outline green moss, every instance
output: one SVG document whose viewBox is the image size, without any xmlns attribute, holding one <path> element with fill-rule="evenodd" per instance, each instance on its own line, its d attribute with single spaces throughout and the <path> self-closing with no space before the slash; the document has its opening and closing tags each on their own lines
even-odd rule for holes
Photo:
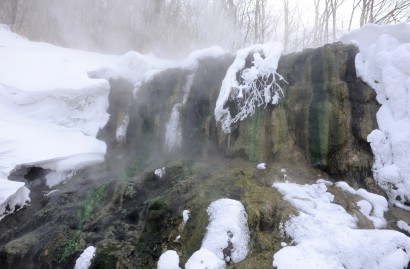
<svg viewBox="0 0 410 269">
<path fill-rule="evenodd" d="M 82 205 L 77 211 L 76 215 L 77 219 L 78 227 L 74 232 L 69 235 L 65 237 L 63 243 L 56 249 L 57 259 L 60 263 L 66 260 L 72 254 L 79 251 L 80 244 L 80 240 L 82 235 L 82 230 L 85 223 L 90 219 L 92 214 L 100 205 L 101 201 L 105 198 L 107 190 L 107 184 L 104 184 L 92 190 L 88 195 L 86 201 Z"/>
<path fill-rule="evenodd" d="M 107 244 L 109 245 L 104 245 L 98 248 L 96 255 L 92 262 L 91 266 L 88 268 L 93 269 L 109 269 L 116 268 L 117 260 L 116 256 L 113 253 L 122 249 L 118 246 L 113 244 Z"/>
<path fill-rule="evenodd" d="M 257 108 L 255 112 L 251 117 L 252 121 L 250 132 L 251 140 L 251 150 L 249 158 L 250 160 L 255 162 L 258 161 L 259 157 L 260 145 L 260 134 L 259 130 L 261 129 L 260 126 L 260 122 L 261 112 Z"/>
<path fill-rule="evenodd" d="M 78 251 L 79 251 L 79 244 L 81 236 L 82 231 L 77 229 L 74 233 L 66 237 L 66 239 L 62 245 L 57 248 L 56 252 L 57 256 L 59 256 L 58 260 L 59 262 L 60 263 L 66 260 L 69 256 Z"/>
<path fill-rule="evenodd" d="M 140 157 L 132 162 L 127 168 L 126 172 L 125 173 L 128 178 L 130 178 L 138 175 L 142 172 L 144 171 L 146 164 L 146 158 L 142 157 Z"/>
</svg>

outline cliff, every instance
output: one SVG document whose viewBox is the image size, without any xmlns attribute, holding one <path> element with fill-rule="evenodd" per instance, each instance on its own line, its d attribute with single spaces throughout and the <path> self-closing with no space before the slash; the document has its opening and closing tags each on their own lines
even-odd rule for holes
<svg viewBox="0 0 410 269">
<path fill-rule="evenodd" d="M 177 251 L 183 264 L 200 246 L 207 224 L 206 208 L 213 201 L 220 198 L 232 198 L 242 202 L 247 211 L 250 234 L 250 251 L 246 260 L 238 264 L 229 263 L 228 268 L 272 268 L 272 255 L 282 247 L 281 225 L 297 212 L 272 186 L 273 182 L 284 180 L 284 167 L 287 179 L 300 183 L 314 183 L 318 179 L 345 180 L 355 187 L 361 187 L 383 194 L 374 184 L 371 172 L 373 156 L 365 137 L 377 126 L 375 115 L 378 108 L 374 91 L 356 76 L 354 62 L 358 48 L 338 43 L 281 57 L 277 71 L 285 79 L 279 83 L 284 91 L 279 104 L 258 108 L 254 115 L 234 125 L 230 134 L 225 134 L 213 114 L 223 78 L 234 58 L 229 54 L 219 58 L 199 60 L 195 68 L 166 70 L 154 75 L 149 81 L 136 85 L 122 79 L 110 81 L 109 109 L 110 119 L 98 136 L 108 147 L 105 163 L 82 171 L 55 192 L 43 195 L 41 185 L 33 187 L 32 192 L 36 197 L 31 206 L 5 218 L 0 227 L 0 262 L 6 268 L 62 268 L 73 267 L 75 259 L 89 243 L 97 247 L 97 253 L 90 268 L 154 268 L 163 250 L 172 249 Z M 336 197 L 335 201 L 357 217 L 359 228 L 373 228 L 373 224 L 361 213 L 356 204 L 359 196 L 346 193 L 331 185 L 328 190 Z M 191 213 L 190 220 L 184 228 L 182 213 L 187 208 Z M 396 218 L 394 211 L 390 216 L 388 227 L 395 228 Z M 165 166 L 166 174 L 162 177 L 155 175 L 154 170 Z M 260 162 L 267 163 L 267 170 L 256 170 L 255 165 Z M 232 101 L 226 105 L 235 114 L 236 104 Z"/>
</svg>

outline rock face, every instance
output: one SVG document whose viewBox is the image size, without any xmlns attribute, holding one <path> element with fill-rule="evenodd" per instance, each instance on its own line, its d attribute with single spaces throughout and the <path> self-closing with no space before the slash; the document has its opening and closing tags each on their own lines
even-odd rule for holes
<svg viewBox="0 0 410 269">
<path fill-rule="evenodd" d="M 339 179 L 355 179 L 354 185 L 365 186 L 371 177 L 372 153 L 366 137 L 377 126 L 375 115 L 379 107 L 376 100 L 374 91 L 356 77 L 354 62 L 357 51 L 355 47 L 337 43 L 316 49 L 283 56 L 279 63 L 278 72 L 286 80 L 281 82 L 283 96 L 279 106 L 268 105 L 265 109 L 261 108 L 252 116 L 234 126 L 231 135 L 224 134 L 214 118 L 213 114 L 221 83 L 227 69 L 233 60 L 229 55 L 219 60 L 211 59 L 201 61 L 195 71 L 175 69 L 165 71 L 140 87 L 133 103 L 132 86 L 120 81 L 113 81 L 110 99 L 110 120 L 101 137 L 116 149 L 117 154 L 132 156 L 141 156 L 145 159 L 159 155 L 187 157 L 204 157 L 215 154 L 252 161 L 288 161 L 307 162 Z M 174 129 L 181 141 L 171 151 L 167 151 L 167 129 L 175 107 L 178 112 L 179 123 Z M 124 143 L 114 143 L 115 131 L 125 114 L 129 116 L 130 120 Z M 194 79 L 186 88 L 190 75 Z M 236 106 L 233 102 L 227 106 Z M 185 104 L 180 105 L 185 97 Z"/>
<path fill-rule="evenodd" d="M 375 115 L 378 108 L 374 91 L 355 76 L 354 58 L 357 51 L 355 47 L 338 44 L 333 44 L 313 50 L 307 50 L 301 53 L 297 53 L 284 56 L 279 63 L 278 71 L 288 83 L 282 83 L 284 95 L 280 105 L 256 112 L 254 116 L 239 124 L 231 136 L 229 147 L 223 147 L 229 155 L 241 155 L 251 160 L 258 160 L 305 161 L 337 178 L 344 179 L 356 179 L 360 185 L 366 182 L 366 178 L 371 176 L 372 152 L 366 140 L 367 135 L 377 126 Z"/>
<path fill-rule="evenodd" d="M 272 268 L 272 254 L 278 250 L 283 239 L 280 234 L 280 225 L 296 212 L 271 185 L 274 181 L 283 180 L 282 167 L 287 168 L 289 178 L 296 182 L 313 182 L 321 175 L 329 178 L 346 180 L 353 185 L 375 190 L 371 176 L 372 154 L 366 139 L 367 133 L 376 128 L 375 113 L 378 107 L 373 90 L 356 77 L 354 63 L 357 48 L 340 44 L 334 44 L 319 48 L 283 56 L 280 61 L 278 71 L 287 82 L 282 81 L 283 96 L 279 105 L 258 109 L 254 115 L 233 127 L 230 135 L 223 133 L 213 114 L 221 83 L 233 59 L 230 55 L 217 59 L 201 60 L 195 69 L 172 69 L 161 72 L 142 85 L 133 85 L 123 80 L 111 81 L 110 106 L 110 120 L 98 136 L 109 145 L 105 163 L 82 171 L 64 185 L 57 186 L 58 191 L 43 196 L 43 186 L 33 184 L 32 195 L 36 196 L 31 206 L 7 217 L 0 222 L 0 264 L 5 268 L 73 268 L 76 259 L 87 246 L 93 245 L 98 249 L 90 268 L 155 268 L 160 255 L 167 249 L 177 250 L 182 266 L 200 246 L 208 220 L 205 210 L 212 201 L 221 198 L 230 198 L 242 201 L 248 215 L 248 223 L 251 233 L 249 257 L 239 264 L 230 264 L 228 268 Z M 371 227 L 371 223 L 359 212 L 354 200 L 339 191 L 337 201 L 342 201 L 358 218 L 360 227 Z M 183 227 L 182 211 L 187 209 L 191 210 L 190 221 Z M 268 170 L 255 170 L 258 161 L 268 162 Z M 154 170 L 164 167 L 166 172 L 162 178 L 155 175 Z"/>
</svg>

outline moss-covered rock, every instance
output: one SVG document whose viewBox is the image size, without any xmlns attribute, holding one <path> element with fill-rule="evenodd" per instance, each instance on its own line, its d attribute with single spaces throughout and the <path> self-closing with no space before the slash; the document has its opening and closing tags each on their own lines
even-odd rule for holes
<svg viewBox="0 0 410 269">
<path fill-rule="evenodd" d="M 367 134 L 376 127 L 375 114 L 378 108 L 373 90 L 356 77 L 354 59 L 357 49 L 353 46 L 333 44 L 284 56 L 280 59 L 278 71 L 287 81 L 282 83 L 284 95 L 279 105 L 257 109 L 254 115 L 233 126 L 231 135 L 224 134 L 213 115 L 222 80 L 234 57 L 227 55 L 218 59 L 206 59 L 199 62 L 196 71 L 176 68 L 161 72 L 140 86 L 135 97 L 134 85 L 123 80 L 110 81 L 112 87 L 110 95 L 110 121 L 98 136 L 107 143 L 108 149 L 105 163 L 82 171 L 51 195 L 44 196 L 40 187 L 32 189 L 33 200 L 32 205 L 3 219 L 0 226 L 0 264 L 5 268 L 73 268 L 76 259 L 87 246 L 94 245 L 98 250 L 90 268 L 155 268 L 160 255 L 166 250 L 173 249 L 180 255 L 181 267 L 200 246 L 208 224 L 207 207 L 214 201 L 221 198 L 229 198 L 241 201 L 247 211 L 250 233 L 249 256 L 239 264 L 229 264 L 228 268 L 272 268 L 272 256 L 280 247 L 280 242 L 289 240 L 281 235 L 281 225 L 297 212 L 272 186 L 272 182 L 285 180 L 281 168 L 287 168 L 287 180 L 299 183 L 310 183 L 319 178 L 331 176 L 336 179 L 345 179 L 354 186 L 366 187 L 373 192 L 379 191 L 371 176 L 372 153 L 366 139 Z M 174 152 L 164 152 L 165 130 L 174 105 L 180 102 L 186 93 L 186 104 L 180 108 L 182 146 Z M 348 212 L 358 217 L 360 227 L 371 228 L 371 224 L 357 209 L 357 197 L 350 196 L 336 188 L 329 187 L 335 198 Z M 128 115 L 129 123 L 124 141 L 116 139 L 116 130 Z M 182 212 L 186 209 L 191 211 L 187 225 L 183 224 Z M 256 170 L 255 165 L 262 161 L 268 164 L 267 170 Z M 165 166 L 166 174 L 162 177 L 155 175 L 154 170 Z M 188 76 L 192 75 L 193 83 L 188 92 L 185 88 Z M 396 212 L 394 218 L 398 219 L 400 214 Z"/>
</svg>

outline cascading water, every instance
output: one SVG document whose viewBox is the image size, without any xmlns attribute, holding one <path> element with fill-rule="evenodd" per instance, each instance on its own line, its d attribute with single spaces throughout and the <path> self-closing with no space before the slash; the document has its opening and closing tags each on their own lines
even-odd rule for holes
<svg viewBox="0 0 410 269">
<path fill-rule="evenodd" d="M 185 104 L 187 100 L 192 85 L 195 72 L 187 76 L 185 84 L 183 87 L 183 94 L 182 101 L 174 105 L 171 114 L 170 118 L 166 124 L 165 137 L 165 152 L 177 152 L 181 148 L 182 142 L 182 128 L 180 120 L 180 110 Z"/>
</svg>

